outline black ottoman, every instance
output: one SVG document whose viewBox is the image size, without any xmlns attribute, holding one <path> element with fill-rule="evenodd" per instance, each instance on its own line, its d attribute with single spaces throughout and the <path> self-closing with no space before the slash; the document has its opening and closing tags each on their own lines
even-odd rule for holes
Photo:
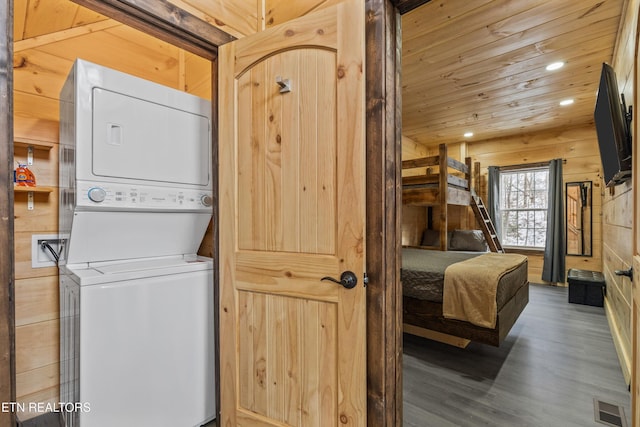
<svg viewBox="0 0 640 427">
<path fill-rule="evenodd" d="M 603 274 L 600 272 L 576 269 L 570 269 L 568 273 L 569 295 L 568 299 L 570 303 L 584 304 L 594 306 L 603 307 L 603 301 L 606 290 L 606 285 Z"/>
</svg>

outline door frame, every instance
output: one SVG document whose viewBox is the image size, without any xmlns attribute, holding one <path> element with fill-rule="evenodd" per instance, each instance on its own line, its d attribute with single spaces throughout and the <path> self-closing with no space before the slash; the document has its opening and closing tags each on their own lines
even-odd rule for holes
<svg viewBox="0 0 640 427">
<path fill-rule="evenodd" d="M 403 407 L 402 402 L 402 294 L 400 285 L 401 223 L 402 204 L 401 159 L 401 90 L 400 81 L 401 63 L 400 59 L 401 51 L 400 15 L 396 7 L 388 0 L 367 0 L 366 4 L 365 65 L 366 119 L 366 157 L 367 161 L 366 184 L 366 271 L 370 281 L 367 287 L 367 418 L 369 426 L 402 426 Z"/>
<path fill-rule="evenodd" d="M 640 152 L 636 144 L 632 144 L 632 158 L 633 214 L 632 232 L 633 238 L 631 263 L 634 271 L 631 287 L 632 291 L 631 300 L 631 349 L 632 357 L 630 371 L 631 417 L 631 426 L 637 426 L 640 421 L 640 373 L 637 368 L 640 364 L 640 315 L 638 308 L 640 304 L 640 290 L 638 286 L 640 273 L 640 198 L 638 191 L 640 184 L 640 162 L 639 158 Z M 640 90 L 638 86 L 640 82 L 640 22 L 636 22 L 634 42 L 635 44 L 633 64 L 633 97 L 636 107 L 640 99 Z M 636 139 L 640 129 L 638 110 L 634 107 L 632 120 L 633 126 L 632 133 Z"/>
<path fill-rule="evenodd" d="M 13 153 L 13 0 L 0 0 L 0 22 L 4 23 L 5 30 L 0 33 L 0 127 L 4 132 L 0 131 L 0 192 L 3 196 L 0 200 L 0 380 L 0 402 L 14 402 L 16 397 L 15 390 L 15 335 L 13 295 L 14 291 L 14 216 L 13 203 L 14 199 L 12 178 Z M 0 411 L 0 426 L 15 425 L 15 414 Z"/>
<path fill-rule="evenodd" d="M 365 0 L 366 16 L 366 138 L 367 168 L 366 187 L 367 225 L 366 264 L 369 281 L 367 288 L 367 409 L 368 425 L 386 427 L 402 425 L 402 301 L 400 283 L 401 205 L 401 172 L 400 167 L 401 139 L 400 62 L 401 47 L 400 14 L 396 5 L 405 1 Z M 6 31 L 0 34 L 0 129 L 5 129 L 0 135 L 0 194 L 5 195 L 0 202 L 0 292 L 0 402 L 14 402 L 16 397 L 15 362 L 14 294 L 13 185 L 11 180 L 13 159 L 13 59 L 13 0 L 0 0 L 0 22 L 4 22 Z M 235 38 L 164 0 L 71 0 L 77 3 L 212 61 L 212 100 L 217 99 L 217 47 Z M 214 303 L 217 308 L 219 302 L 218 287 L 218 181 L 214 173 L 213 182 L 213 211 Z M 217 120 L 218 104 L 212 101 L 212 145 L 213 167 L 217 169 L 218 159 Z M 15 424 L 15 413 L 0 413 L 0 426 Z M 216 372 L 219 365 L 219 349 L 216 341 Z M 218 319 L 216 315 L 214 328 L 218 333 Z M 216 390 L 218 412 L 220 390 Z"/>
</svg>

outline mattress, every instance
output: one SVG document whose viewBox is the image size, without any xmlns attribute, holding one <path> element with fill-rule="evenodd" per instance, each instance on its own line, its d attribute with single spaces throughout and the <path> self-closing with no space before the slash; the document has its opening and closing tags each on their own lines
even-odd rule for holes
<svg viewBox="0 0 640 427">
<path fill-rule="evenodd" d="M 444 276 L 444 272 L 449 265 L 475 257 L 483 254 L 483 252 L 452 252 L 411 248 L 402 248 L 402 261 L 401 278 L 403 289 L 403 295 L 414 298 L 438 303 L 442 303 Z M 506 302 L 512 298 L 520 287 L 528 281 L 528 267 L 525 263 L 514 270 L 507 273 L 499 280 L 496 298 L 498 311 L 502 308 Z"/>
</svg>

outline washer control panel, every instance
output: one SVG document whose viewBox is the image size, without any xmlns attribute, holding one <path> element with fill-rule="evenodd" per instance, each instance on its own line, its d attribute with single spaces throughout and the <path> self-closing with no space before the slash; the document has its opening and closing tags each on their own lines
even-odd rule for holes
<svg viewBox="0 0 640 427">
<path fill-rule="evenodd" d="M 129 209 L 133 208 L 142 209 L 177 210 L 203 210 L 211 207 L 213 202 L 212 193 L 208 191 L 144 186 L 134 186 L 122 184 L 87 182 L 77 181 L 77 207 L 95 207 L 111 209 Z"/>
</svg>

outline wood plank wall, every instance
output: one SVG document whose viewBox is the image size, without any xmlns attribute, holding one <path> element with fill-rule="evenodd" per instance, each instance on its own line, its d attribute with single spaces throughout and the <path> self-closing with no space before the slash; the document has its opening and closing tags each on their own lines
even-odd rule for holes
<svg viewBox="0 0 640 427">
<path fill-rule="evenodd" d="M 15 137 L 54 143 L 52 150 L 35 150 L 33 169 L 38 185 L 54 187 L 53 194 L 35 195 L 35 210 L 27 211 L 26 194 L 18 192 L 15 196 L 16 341 L 17 401 L 22 402 L 58 402 L 59 366 L 58 285 L 57 269 L 54 267 L 31 269 L 31 234 L 56 234 L 58 227 L 58 151 L 59 91 L 74 60 L 78 57 L 172 87 L 181 89 L 208 99 L 211 95 L 211 62 L 111 21 L 110 25 L 78 37 L 66 38 L 64 34 L 56 33 L 40 36 L 37 43 L 18 44 L 14 57 L 14 94 L 15 100 L 14 125 Z M 16 147 L 14 160 L 24 163 L 27 155 L 26 148 Z M 202 247 L 203 254 L 210 254 L 210 248 Z M 20 414 L 22 419 L 38 414 Z"/>
<path fill-rule="evenodd" d="M 168 0 L 173 4 L 208 22 L 238 38 L 245 36 L 288 21 L 295 18 L 332 5 L 339 3 L 343 0 L 253 0 L 218 0 L 214 1 L 204 0 Z"/>
<path fill-rule="evenodd" d="M 632 350 L 631 306 L 632 302 L 632 284 L 628 278 L 614 275 L 614 270 L 625 270 L 631 267 L 633 258 L 633 228 L 633 186 L 631 181 L 617 186 L 611 191 L 605 188 L 603 204 L 603 271 L 607 285 L 607 294 L 605 300 L 605 307 L 614 342 L 626 381 L 630 382 Z M 634 87 L 636 38 L 640 0 L 628 0 L 626 6 L 626 13 L 623 13 L 623 20 L 616 44 L 611 64 L 615 70 L 620 93 L 624 93 L 626 101 L 634 99 Z M 635 134 L 633 144 L 637 143 L 639 135 Z M 626 102 L 632 104 L 632 100 Z"/>
<path fill-rule="evenodd" d="M 262 6 L 262 1 L 250 0 L 169 0 L 169 2 L 180 8 L 205 21 L 238 38 L 257 32 L 262 26 L 262 12 L 264 9 Z"/>
<path fill-rule="evenodd" d="M 416 246 L 420 244 L 422 233 L 427 224 L 427 208 L 423 207 L 403 205 L 402 212 L 402 245 Z M 407 137 L 402 136 L 402 160 L 408 160 L 428 156 L 428 149 L 423 145 L 419 144 Z M 417 169 L 413 170 L 407 170 L 403 171 L 403 176 L 409 176 L 412 174 L 419 174 L 421 171 Z"/>
</svg>

